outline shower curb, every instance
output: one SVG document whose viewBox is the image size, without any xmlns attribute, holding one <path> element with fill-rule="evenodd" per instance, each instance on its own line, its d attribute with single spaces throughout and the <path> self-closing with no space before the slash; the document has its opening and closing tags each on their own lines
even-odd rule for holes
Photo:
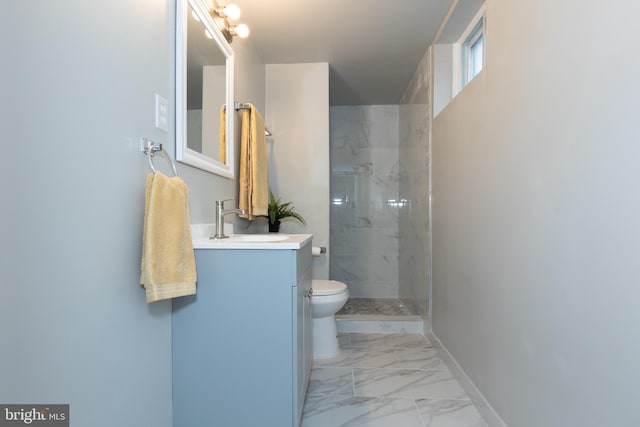
<svg viewBox="0 0 640 427">
<path fill-rule="evenodd" d="M 373 315 L 368 315 L 366 319 L 353 319 L 357 316 L 348 316 L 351 318 L 340 318 L 336 317 L 336 326 L 339 333 L 394 333 L 424 334 L 424 321 L 418 316 L 410 316 L 412 319 L 375 319 Z"/>
</svg>

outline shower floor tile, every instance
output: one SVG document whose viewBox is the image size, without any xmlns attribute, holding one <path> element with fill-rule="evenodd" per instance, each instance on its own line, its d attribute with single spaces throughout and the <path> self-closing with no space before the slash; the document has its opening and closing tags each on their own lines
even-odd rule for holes
<svg viewBox="0 0 640 427">
<path fill-rule="evenodd" d="M 388 298 L 383 299 L 375 298 L 350 298 L 345 305 L 336 315 L 337 317 L 345 316 L 360 315 L 403 316 L 419 316 L 419 313 L 414 313 L 398 299 Z"/>
</svg>

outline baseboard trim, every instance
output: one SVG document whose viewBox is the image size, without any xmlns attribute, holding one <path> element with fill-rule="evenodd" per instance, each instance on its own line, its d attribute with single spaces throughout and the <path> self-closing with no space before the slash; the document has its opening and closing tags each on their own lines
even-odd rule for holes
<svg viewBox="0 0 640 427">
<path fill-rule="evenodd" d="M 431 331 L 425 334 L 436 350 L 442 352 L 441 357 L 458 380 L 469 396 L 481 415 L 490 427 L 509 427 L 493 408 L 482 393 L 453 356 L 434 333 Z"/>
</svg>

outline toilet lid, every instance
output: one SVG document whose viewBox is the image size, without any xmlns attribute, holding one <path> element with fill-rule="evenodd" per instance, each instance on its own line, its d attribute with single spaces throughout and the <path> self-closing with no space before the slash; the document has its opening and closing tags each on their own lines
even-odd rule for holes
<svg viewBox="0 0 640 427">
<path fill-rule="evenodd" d="M 313 295 L 319 296 L 326 295 L 331 295 L 338 294 L 344 292 L 347 288 L 346 284 L 338 281 L 330 280 L 313 280 L 312 283 Z"/>
</svg>

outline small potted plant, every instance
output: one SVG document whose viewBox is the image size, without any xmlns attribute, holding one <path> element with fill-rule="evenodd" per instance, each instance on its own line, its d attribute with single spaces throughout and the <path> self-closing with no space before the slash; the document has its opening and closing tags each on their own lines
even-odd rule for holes
<svg viewBox="0 0 640 427">
<path fill-rule="evenodd" d="M 268 218 L 269 224 L 269 232 L 278 232 L 280 225 L 282 219 L 289 218 L 293 218 L 299 221 L 303 224 L 306 224 L 304 218 L 299 214 L 295 212 L 291 202 L 282 203 L 280 197 L 277 200 L 270 188 L 269 190 Z"/>
</svg>

